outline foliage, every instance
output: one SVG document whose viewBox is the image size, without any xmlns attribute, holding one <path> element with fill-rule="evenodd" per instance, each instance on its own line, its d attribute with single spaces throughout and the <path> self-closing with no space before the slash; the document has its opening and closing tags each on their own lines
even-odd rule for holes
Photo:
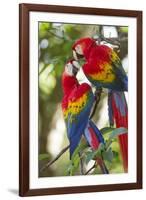
<svg viewBox="0 0 146 200">
<path fill-rule="evenodd" d="M 60 105 L 63 94 L 62 95 L 61 81 L 61 77 L 66 61 L 72 58 L 72 53 L 71 48 L 75 40 L 81 37 L 89 36 L 93 37 L 98 37 L 101 26 L 95 25 L 67 24 L 40 22 L 39 25 L 38 50 L 39 48 L 39 71 L 38 69 L 39 77 L 39 158 L 39 168 L 40 168 L 53 158 L 57 153 L 54 152 L 60 144 L 60 149 L 69 144 L 66 135 L 66 130 L 62 127 L 64 127 L 64 123 L 61 111 Z M 84 173 L 88 170 L 90 163 L 95 160 L 96 157 L 99 156 L 103 158 L 111 174 L 112 173 L 118 173 L 123 172 L 119 151 L 119 147 L 117 139 L 117 135 L 126 133 L 127 130 L 123 129 L 122 127 L 118 129 L 108 127 L 108 122 L 104 120 L 101 131 L 105 140 L 105 144 L 100 146 L 100 148 L 96 151 L 92 151 L 84 141 L 82 141 L 76 150 L 73 157 L 71 161 L 69 159 L 69 152 L 62 155 L 62 157 L 55 162 L 52 167 L 49 168 L 44 172 L 39 173 L 39 176 L 53 176 L 72 175 L 81 174 L 81 159 L 83 160 L 84 166 Z M 120 52 L 119 52 L 121 59 L 125 58 L 127 55 L 127 39 L 124 42 L 123 38 L 127 38 L 128 30 L 128 27 L 120 27 L 116 29 L 119 34 L 120 44 Z M 107 95 L 102 95 L 101 102 L 98 108 L 98 112 L 95 113 L 94 120 L 97 124 L 100 116 L 100 112 L 103 102 Z M 101 173 L 96 165 L 90 173 L 94 174 Z M 56 140 L 52 145 L 52 139 L 57 133 Z M 58 123 L 62 123 L 61 126 L 62 128 L 57 129 Z M 53 146 L 51 151 L 50 148 L 51 145 Z"/>
<path fill-rule="evenodd" d="M 100 144 L 98 149 L 96 150 L 92 150 L 92 149 L 88 147 L 88 145 L 82 142 L 82 141 L 76 149 L 67 169 L 67 173 L 70 175 L 75 175 L 78 170 L 79 172 L 80 162 L 80 158 L 83 157 L 81 158 L 85 161 L 84 164 L 87 165 L 92 160 L 96 160 L 97 157 L 99 157 L 106 161 L 110 163 L 112 163 L 114 156 L 115 156 L 119 155 L 117 151 L 113 151 L 111 147 L 113 142 L 114 142 L 118 135 L 125 134 L 127 134 L 127 129 L 125 128 L 111 128 L 107 127 L 103 129 L 106 129 L 106 134 L 105 132 L 103 133 L 108 135 L 105 144 Z M 81 154 L 81 157 L 79 156 L 79 152 L 83 152 Z M 94 170 L 97 167 L 96 164 Z M 102 132 L 103 130 L 99 130 Z"/>
<path fill-rule="evenodd" d="M 48 159 L 50 156 L 47 154 L 39 154 L 39 158 L 40 162 L 42 160 Z"/>
</svg>

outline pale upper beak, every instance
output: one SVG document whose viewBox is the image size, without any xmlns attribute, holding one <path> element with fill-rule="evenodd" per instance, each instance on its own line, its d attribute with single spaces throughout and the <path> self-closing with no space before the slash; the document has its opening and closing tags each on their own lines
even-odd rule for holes
<svg viewBox="0 0 146 200">
<path fill-rule="evenodd" d="M 73 56 L 75 60 L 78 60 L 77 54 L 75 50 L 73 50 Z"/>
</svg>

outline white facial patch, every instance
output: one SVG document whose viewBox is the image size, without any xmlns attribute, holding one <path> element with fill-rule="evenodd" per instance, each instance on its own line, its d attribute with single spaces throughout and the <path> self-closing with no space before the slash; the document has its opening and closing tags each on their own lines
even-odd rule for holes
<svg viewBox="0 0 146 200">
<path fill-rule="evenodd" d="M 73 76 L 73 67 L 71 63 L 68 63 L 65 67 L 65 71 L 68 75 Z"/>
<path fill-rule="evenodd" d="M 77 53 L 77 54 L 82 55 L 83 55 L 83 51 L 81 45 L 77 45 L 75 48 L 75 49 Z"/>
</svg>

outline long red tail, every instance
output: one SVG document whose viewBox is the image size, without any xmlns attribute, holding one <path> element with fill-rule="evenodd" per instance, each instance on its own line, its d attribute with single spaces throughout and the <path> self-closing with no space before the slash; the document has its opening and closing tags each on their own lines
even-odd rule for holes
<svg viewBox="0 0 146 200">
<path fill-rule="evenodd" d="M 112 124 L 115 120 L 116 126 L 117 128 L 122 127 L 128 128 L 128 111 L 127 104 L 124 92 L 112 92 L 108 94 L 110 95 L 109 99 L 109 105 L 110 103 L 109 109 L 109 113 L 110 118 L 112 115 L 111 122 Z M 128 170 L 128 134 L 124 134 L 117 136 L 119 137 L 119 141 L 121 152 L 122 157 L 123 161 L 124 171 L 127 172 Z M 110 109 L 111 109 L 113 110 L 110 111 Z"/>
</svg>

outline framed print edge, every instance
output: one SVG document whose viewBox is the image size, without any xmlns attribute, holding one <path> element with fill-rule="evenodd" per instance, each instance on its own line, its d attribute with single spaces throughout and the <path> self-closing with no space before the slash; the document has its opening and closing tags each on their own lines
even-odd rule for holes
<svg viewBox="0 0 146 200">
<path fill-rule="evenodd" d="M 29 14 L 25 5 L 19 5 L 19 195 L 24 197 L 29 190 L 29 27 L 28 29 L 29 23 Z"/>
<path fill-rule="evenodd" d="M 122 10 L 107 9 L 97 8 L 75 7 L 65 6 L 45 5 L 37 4 L 20 4 L 19 7 L 19 134 L 20 132 L 19 139 L 19 195 L 22 196 L 47 195 L 74 193 L 98 192 L 102 191 L 125 190 L 138 189 L 142 189 L 142 11 Z M 113 184 L 103 185 L 98 185 L 67 187 L 50 188 L 34 189 L 30 189 L 29 180 L 30 173 L 29 164 L 29 149 L 30 151 L 29 142 L 29 96 L 30 98 L 29 90 L 30 92 L 29 85 L 29 11 L 51 12 L 55 12 L 68 13 L 96 15 L 124 16 L 131 17 L 135 17 L 137 20 L 137 91 L 137 153 L 137 179 L 136 183 Z"/>
<path fill-rule="evenodd" d="M 137 18 L 137 182 L 140 188 L 142 188 L 143 182 L 143 161 L 142 163 L 143 157 L 142 147 L 143 145 L 142 137 L 143 139 L 142 131 L 143 121 L 142 116 L 143 110 L 142 93 L 143 89 L 142 80 L 142 64 L 143 56 L 142 58 L 143 53 L 142 49 L 143 45 L 143 40 L 142 42 L 143 36 L 143 31 L 142 27 L 143 27 L 142 15 L 143 15 L 142 11 L 138 13 Z"/>
</svg>

